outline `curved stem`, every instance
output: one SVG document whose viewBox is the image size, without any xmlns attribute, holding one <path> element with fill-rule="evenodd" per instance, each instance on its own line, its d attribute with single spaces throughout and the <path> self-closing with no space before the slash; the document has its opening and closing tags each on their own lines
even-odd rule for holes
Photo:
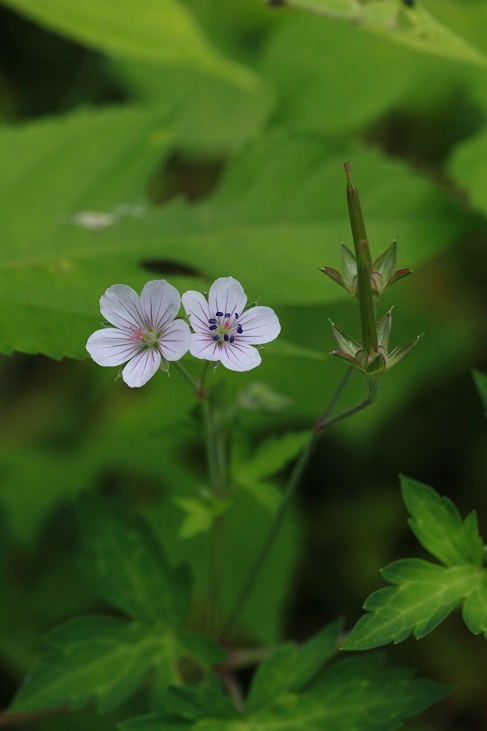
<svg viewBox="0 0 487 731">
<path fill-rule="evenodd" d="M 192 387 L 197 395 L 200 396 L 200 386 L 197 382 L 186 369 L 179 361 L 175 361 L 174 365 L 178 369 L 185 379 Z"/>
</svg>

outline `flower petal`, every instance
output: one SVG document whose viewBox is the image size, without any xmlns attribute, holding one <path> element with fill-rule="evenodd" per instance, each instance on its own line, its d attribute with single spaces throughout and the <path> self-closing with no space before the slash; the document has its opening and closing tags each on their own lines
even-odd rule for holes
<svg viewBox="0 0 487 731">
<path fill-rule="evenodd" d="M 141 347 L 140 342 L 135 345 L 133 337 L 127 335 L 127 333 L 121 330 L 113 328 L 107 328 L 97 331 L 92 334 L 87 341 L 86 348 L 93 360 L 98 364 L 102 366 L 116 366 L 126 362 L 139 352 Z"/>
<path fill-rule="evenodd" d="M 122 375 L 124 382 L 131 387 L 142 387 L 156 372 L 161 364 L 161 354 L 156 348 L 149 348 L 134 356 L 127 364 L 123 370 Z"/>
<path fill-rule="evenodd" d="M 182 320 L 178 319 L 172 321 L 162 333 L 159 343 L 159 348 L 165 358 L 170 361 L 174 361 L 178 360 L 189 350 L 191 343 L 191 332 L 188 324 Z"/>
<path fill-rule="evenodd" d="M 139 297 L 135 291 L 129 286 L 122 284 L 116 284 L 107 289 L 105 293 L 100 300 L 100 308 L 101 312 L 108 322 L 128 332 L 137 331 L 143 324 L 143 320 Z"/>
<path fill-rule="evenodd" d="M 142 290 L 140 298 L 141 310 L 147 323 L 155 330 L 160 330 L 171 321 L 175 318 L 179 311 L 181 302 L 180 294 L 175 287 L 164 280 L 153 280 L 146 283 Z"/>
<path fill-rule="evenodd" d="M 211 316 L 209 312 L 208 302 L 202 294 L 193 290 L 185 292 L 182 296 L 182 304 L 190 320 L 191 325 L 194 331 L 208 333 L 208 329 L 209 325 L 208 321 Z"/>
<path fill-rule="evenodd" d="M 208 335 L 203 335 L 196 333 L 197 334 L 192 334 L 191 339 L 190 353 L 197 358 L 213 361 L 220 361 L 221 346 Z"/>
<path fill-rule="evenodd" d="M 261 362 L 261 357 L 257 349 L 249 345 L 235 342 L 231 344 L 224 343 L 221 347 L 220 358 L 222 365 L 231 370 L 240 372 L 250 370 L 258 366 Z"/>
<path fill-rule="evenodd" d="M 281 328 L 279 321 L 275 313 L 270 307 L 258 306 L 248 310 L 240 316 L 238 322 L 242 327 L 243 333 L 238 335 L 238 343 L 242 342 L 250 344 L 261 344 L 269 342 L 273 340 L 279 335 Z"/>
<path fill-rule="evenodd" d="M 209 293 L 209 309 L 212 314 L 209 316 L 214 317 L 216 312 L 233 315 L 235 312 L 240 316 L 244 309 L 247 301 L 247 297 L 240 283 L 232 277 L 221 277 L 214 282 L 211 287 Z"/>
</svg>

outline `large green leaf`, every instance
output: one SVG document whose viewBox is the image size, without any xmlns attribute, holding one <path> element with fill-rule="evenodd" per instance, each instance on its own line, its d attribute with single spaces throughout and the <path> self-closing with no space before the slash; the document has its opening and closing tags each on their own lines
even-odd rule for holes
<svg viewBox="0 0 487 731">
<path fill-rule="evenodd" d="M 130 0 L 90 0 L 80 3 L 75 0 L 45 0 L 41 3 L 31 0 L 2 0 L 4 4 L 55 31 L 112 55 L 151 61 L 163 61 L 167 64 L 202 68 L 211 73 L 247 87 L 251 86 L 257 81 L 252 73 L 243 67 L 221 56 L 211 45 L 187 7 L 178 0 L 141 0 L 135 3 Z"/>
<path fill-rule="evenodd" d="M 97 231 L 81 229 L 76 215 L 88 212 L 107 214 L 107 226 L 125 216 L 139 215 L 146 191 L 149 174 L 171 151 L 172 135 L 167 126 L 154 113 L 147 114 L 139 110 L 121 108 L 105 111 L 81 111 L 63 118 L 37 122 L 26 126 L 1 131 L 0 201 L 5 214 L 0 223 L 2 242 L 2 316 L 0 324 L 0 350 L 5 354 L 17 349 L 27 352 L 45 352 L 56 358 L 80 351 L 82 330 L 89 334 L 89 323 L 96 324 L 86 311 L 82 301 L 97 300 L 107 286 L 107 270 L 112 270 L 110 283 L 127 280 L 129 270 L 121 258 L 106 250 L 95 266 L 87 260 L 85 247 L 88 242 L 96 249 L 100 243 Z"/>
<path fill-rule="evenodd" d="M 423 6 L 421 2 L 415 2 L 413 7 L 407 7 L 396 0 L 373 0 L 367 3 L 358 3 L 351 0 L 286 0 L 289 6 L 320 15 L 326 18 L 337 18 L 351 21 L 362 28 L 385 36 L 389 39 L 421 51 L 481 66 L 487 65 L 487 57 L 480 51 L 436 20 Z"/>
<path fill-rule="evenodd" d="M 12 713 L 51 708 L 67 705 L 72 709 L 81 708 L 94 699 L 100 711 L 107 711 L 117 706 L 133 693 L 139 685 L 151 666 L 164 660 L 172 667 L 174 683 L 177 679 L 176 664 L 179 648 L 174 638 L 162 626 L 148 627 L 135 623 L 131 624 L 118 619 L 98 616 L 74 618 L 51 632 L 47 639 L 53 650 L 51 654 L 45 657 L 33 674 L 27 678 L 10 707 Z"/>
<path fill-rule="evenodd" d="M 446 687 L 426 680 L 415 679 L 411 671 L 401 668 L 384 668 L 384 660 L 380 655 L 342 660 L 321 672 L 315 680 L 301 693 L 281 691 L 267 697 L 267 703 L 236 718 L 213 713 L 209 704 L 199 719 L 157 715 L 134 719 L 120 725 L 121 731 L 174 731 L 186 729 L 194 731 L 318 731 L 343 731 L 348 728 L 357 731 L 393 731 L 401 727 L 403 720 L 417 714 L 430 705 L 442 699 L 450 691 Z"/>
<path fill-rule="evenodd" d="M 340 633 L 342 626 L 342 622 L 338 621 L 324 628 L 315 636 L 299 647 L 289 643 L 281 645 L 265 660 L 259 665 L 253 677 L 247 701 L 247 709 L 252 712 L 257 709 L 269 705 L 271 699 L 278 695 L 292 691 L 298 691 L 309 683 L 336 652 Z"/>
<path fill-rule="evenodd" d="M 372 248 L 382 250 L 396 233 L 401 232 L 401 262 L 412 265 L 427 258 L 454 238 L 464 220 L 428 182 L 398 162 L 386 160 L 376 152 L 357 147 L 334 145 L 313 137 L 291 137 L 279 132 L 247 148 L 234 159 L 214 197 L 196 206 L 179 201 L 135 215 L 131 207 L 119 208 L 140 201 L 144 191 L 143 181 L 161 156 L 167 155 L 173 142 L 170 131 L 156 114 L 122 109 L 105 112 L 75 114 L 66 119 L 44 122 L 1 133 L 0 202 L 8 214 L 1 222 L 4 249 L 0 262 L 0 352 L 42 352 L 53 357 L 84 357 L 86 337 L 97 327 L 99 296 L 113 283 L 124 282 L 138 288 L 151 276 L 140 264 L 159 261 L 158 276 L 169 266 L 182 265 L 195 273 L 192 278 L 170 277 L 175 285 L 205 288 L 217 276 L 231 274 L 241 280 L 250 299 L 259 297 L 262 304 L 304 304 L 325 302 L 338 296 L 334 286 L 316 272 L 316 267 L 338 263 L 338 240 L 348 235 L 342 163 L 350 155 L 361 192 Z M 92 231 L 73 223 L 74 214 L 84 211 L 108 211 L 113 220 L 102 231 Z"/>
<path fill-rule="evenodd" d="M 474 208 L 487 215 L 487 181 L 484 161 L 487 155 L 487 129 L 484 125 L 478 133 L 461 142 L 455 149 L 449 164 L 449 171 L 454 179 L 466 192 L 470 202 Z"/>
<path fill-rule="evenodd" d="M 122 83 L 136 99 L 155 105 L 170 118 L 179 149 L 184 154 L 199 159 L 206 156 L 218 158 L 260 134 L 275 103 L 275 96 L 272 87 L 263 81 L 255 84 L 250 89 L 237 86 L 229 81 L 207 74 L 201 68 L 189 69 L 173 68 L 163 64 L 152 64 L 123 59 L 118 59 L 112 63 L 112 69 Z"/>
<path fill-rule="evenodd" d="M 173 625 L 178 624 L 184 619 L 189 597 L 188 579 L 183 573 L 178 574 L 171 571 L 159 544 L 147 523 L 133 516 L 129 516 L 114 504 L 86 498 L 81 505 L 82 530 L 85 546 L 84 570 L 99 595 L 132 617 L 145 621 L 158 621 Z"/>
</svg>

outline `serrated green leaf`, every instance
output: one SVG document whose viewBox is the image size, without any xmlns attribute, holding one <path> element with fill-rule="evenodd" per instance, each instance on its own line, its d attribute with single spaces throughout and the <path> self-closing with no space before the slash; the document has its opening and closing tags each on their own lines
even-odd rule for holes
<svg viewBox="0 0 487 731">
<path fill-rule="evenodd" d="M 365 650 L 391 642 L 397 643 L 401 642 L 412 634 L 418 639 L 432 631 L 461 601 L 465 597 L 475 591 L 482 576 L 480 571 L 470 566 L 444 568 L 419 559 L 404 559 L 391 564 L 382 571 L 384 578 L 396 586 L 379 589 L 368 598 L 364 605 L 369 614 L 362 616 L 342 647 L 347 650 Z"/>
<path fill-rule="evenodd" d="M 46 709 L 66 705 L 73 710 L 80 708 L 95 700 L 99 711 L 104 712 L 117 707 L 136 690 L 152 665 L 164 659 L 166 663 L 174 665 L 177 657 L 175 640 L 161 626 L 149 628 L 137 623 L 129 623 L 113 618 L 91 616 L 72 619 L 51 632 L 47 639 L 54 651 L 45 658 L 31 676 L 26 679 L 15 698 L 9 710 L 14 713 Z"/>
<path fill-rule="evenodd" d="M 135 516 L 128 516 L 115 504 L 87 498 L 81 503 L 81 520 L 84 545 L 84 572 L 99 595 L 132 617 L 146 621 L 157 621 L 173 625 L 179 624 L 184 617 L 189 599 L 188 577 L 185 572 L 174 572 L 170 570 L 160 545 L 153 534 L 149 525 Z"/>
<path fill-rule="evenodd" d="M 477 371 L 473 373 L 476 386 L 484 407 L 487 416 L 487 375 L 484 374 Z"/>
<path fill-rule="evenodd" d="M 452 501 L 445 497 L 441 497 L 437 492 L 428 486 L 406 477 L 401 476 L 401 487 L 404 501 L 412 517 L 408 522 L 413 532 L 420 542 L 430 553 L 448 566 L 466 565 L 481 566 L 483 562 L 483 544 L 478 534 L 478 528 L 475 513 L 470 513 L 463 523 L 459 513 Z"/>
<path fill-rule="evenodd" d="M 0 327 L 0 352 L 7 353 L 17 350 L 31 353 L 44 352 L 55 358 L 81 352 L 86 337 L 101 319 L 96 304 L 108 285 L 118 281 L 126 281 L 133 268 L 107 250 L 93 259 L 88 250 L 92 246 L 98 248 L 100 231 L 85 229 L 76 216 L 103 216 L 106 224 L 118 228 L 127 217 L 139 215 L 144 199 L 149 173 L 169 155 L 173 142 L 172 132 L 156 112 L 146 113 L 140 110 L 119 108 L 111 110 L 94 111 L 82 110 L 57 119 L 43 120 L 24 126 L 0 131 L 1 164 L 0 169 L 0 205 L 6 212 L 0 223 L 3 244 L 0 268 L 2 299 Z"/>
<path fill-rule="evenodd" d="M 168 690 L 166 708 L 164 709 L 166 714 L 192 721 L 205 718 L 211 715 L 230 719 L 238 717 L 239 713 L 229 696 L 223 694 L 220 681 L 214 674 L 210 674 L 207 678 L 196 686 L 190 687 L 173 687 Z"/>
<path fill-rule="evenodd" d="M 304 686 L 309 683 L 324 665 L 332 658 L 338 647 L 339 636 L 343 628 L 343 620 L 338 620 L 322 628 L 318 633 L 308 640 L 300 647 L 299 652 L 298 664 L 294 671 L 293 685 L 293 689 L 299 690 Z"/>
<path fill-rule="evenodd" d="M 251 712 L 270 703 L 272 698 L 290 691 L 295 691 L 300 689 L 311 681 L 337 650 L 338 636 L 342 627 L 342 622 L 338 621 L 325 627 L 315 636 L 299 647 L 290 643 L 281 645 L 265 660 L 258 667 L 252 681 L 247 703 L 247 710 Z"/>
<path fill-rule="evenodd" d="M 80 3 L 75 0 L 45 0 L 41 3 L 31 0 L 4 0 L 4 4 L 49 28 L 108 54 L 148 61 L 162 61 L 172 65 L 200 67 L 218 76 L 231 79 L 244 86 L 251 86 L 255 81 L 253 74 L 242 66 L 223 57 L 213 48 L 188 8 L 177 0 L 144 0 L 136 4 L 128 0 L 102 0 Z"/>
<path fill-rule="evenodd" d="M 362 28 L 385 36 L 390 40 L 409 46 L 417 50 L 485 67 L 487 60 L 483 53 L 440 23 L 419 3 L 415 3 L 414 7 L 407 8 L 394 0 L 371 1 L 365 4 L 346 2 L 338 2 L 334 0 L 292 0 L 291 5 L 329 18 L 339 18 L 352 21 Z"/>
<path fill-rule="evenodd" d="M 254 675 L 247 703 L 247 709 L 251 713 L 262 707 L 268 706 L 271 699 L 290 690 L 292 686 L 293 672 L 298 660 L 298 648 L 293 644 L 287 643 L 281 645 L 266 659 L 259 665 Z"/>
<path fill-rule="evenodd" d="M 318 679 L 305 692 L 267 696 L 267 705 L 238 718 L 207 717 L 193 722 L 180 720 L 181 727 L 195 731 L 298 731 L 343 731 L 348 728 L 357 731 L 394 731 L 402 726 L 402 722 L 443 698 L 450 691 L 447 687 L 430 681 L 414 678 L 412 671 L 401 668 L 384 668 L 383 658 L 377 655 L 339 661 L 320 675 Z M 174 716 L 152 716 L 131 720 L 121 725 L 122 731 L 176 731 L 178 724 Z"/>
</svg>

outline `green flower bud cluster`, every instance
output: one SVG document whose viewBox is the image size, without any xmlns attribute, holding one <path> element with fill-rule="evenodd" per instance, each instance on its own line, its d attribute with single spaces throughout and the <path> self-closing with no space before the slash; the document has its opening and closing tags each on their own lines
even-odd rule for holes
<svg viewBox="0 0 487 731">
<path fill-rule="evenodd" d="M 389 287 L 412 273 L 410 269 L 397 269 L 397 243 L 395 239 L 390 247 L 372 263 L 367 235 L 357 189 L 352 181 L 349 162 L 344 164 L 347 180 L 347 197 L 351 227 L 354 241 L 355 254 L 351 252 L 345 244 L 341 244 L 342 273 L 327 266 L 320 269 L 352 296 L 358 297 L 361 321 L 362 342 L 352 338 L 332 323 L 332 328 L 339 347 L 332 353 L 345 362 L 370 376 L 375 376 L 393 367 L 411 351 L 418 341 L 419 336 L 405 345 L 389 351 L 389 347 L 392 319 L 392 309 L 386 313 L 377 324 L 376 317 L 376 303 L 379 296 Z"/>
</svg>

